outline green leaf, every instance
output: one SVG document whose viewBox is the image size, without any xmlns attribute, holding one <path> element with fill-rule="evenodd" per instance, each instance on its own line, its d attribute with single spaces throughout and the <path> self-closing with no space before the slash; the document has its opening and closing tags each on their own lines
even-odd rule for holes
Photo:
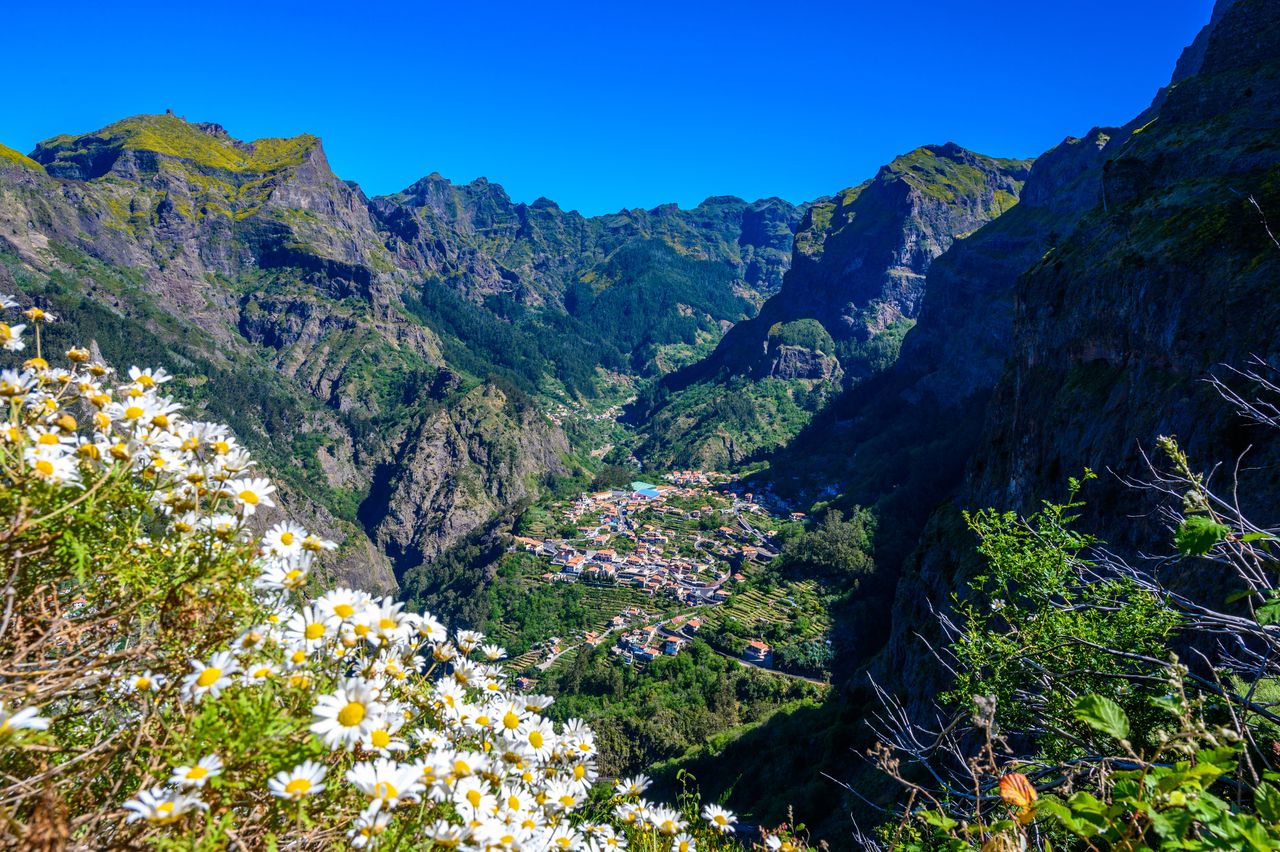
<svg viewBox="0 0 1280 852">
<path fill-rule="evenodd" d="M 1175 533 L 1175 545 L 1184 555 L 1201 556 L 1207 554 L 1216 544 L 1225 539 L 1230 532 L 1229 527 L 1219 523 L 1204 515 L 1194 515 L 1185 519 Z"/>
<path fill-rule="evenodd" d="M 943 831 L 949 831 L 958 825 L 957 821 L 949 817 L 941 811 L 933 810 L 922 811 L 920 815 L 925 822 Z"/>
<path fill-rule="evenodd" d="M 1106 697 L 1097 695 L 1086 695 L 1078 700 L 1074 708 L 1075 717 L 1096 730 L 1109 735 L 1116 739 L 1126 739 L 1130 730 L 1129 721 L 1124 711 L 1117 703 Z"/>
<path fill-rule="evenodd" d="M 1258 815 L 1264 822 L 1273 824 L 1280 823 L 1280 791 L 1270 784 L 1263 781 L 1255 790 L 1255 804 Z"/>
<path fill-rule="evenodd" d="M 1273 541 L 1277 540 L 1275 536 L 1262 532 L 1251 532 L 1242 536 L 1240 540 L 1244 543 L 1251 543 L 1257 541 Z"/>
<path fill-rule="evenodd" d="M 1275 600 L 1267 603 L 1257 608 L 1256 613 L 1257 620 L 1260 625 L 1266 626 L 1280 623 L 1280 600 Z"/>
<path fill-rule="evenodd" d="M 1184 809 L 1172 809 L 1164 812 L 1151 812 L 1150 817 L 1153 827 L 1163 840 L 1170 843 L 1184 839 L 1192 826 L 1192 814 Z"/>
</svg>

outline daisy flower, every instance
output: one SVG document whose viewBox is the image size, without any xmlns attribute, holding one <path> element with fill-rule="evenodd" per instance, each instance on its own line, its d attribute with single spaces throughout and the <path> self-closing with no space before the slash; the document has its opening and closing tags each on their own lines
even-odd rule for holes
<svg viewBox="0 0 1280 852">
<path fill-rule="evenodd" d="M 353 828 L 347 833 L 353 847 L 359 849 L 365 848 L 376 842 L 378 837 L 386 831 L 391 821 L 392 815 L 386 811 L 376 811 L 370 810 L 360 815 L 356 820 Z"/>
<path fill-rule="evenodd" d="M 276 797 L 292 801 L 298 801 L 307 796 L 318 794 L 325 789 L 324 779 L 328 770 L 322 765 L 312 760 L 308 760 L 290 769 L 279 772 L 268 781 L 268 789 Z"/>
<path fill-rule="evenodd" d="M 319 598 L 314 604 L 316 608 L 327 616 L 332 616 L 343 621 L 348 621 L 354 618 L 371 602 L 371 598 L 367 593 L 344 587 L 337 587 Z"/>
<path fill-rule="evenodd" d="M 184 698 L 198 702 L 208 695 L 216 699 L 223 689 L 232 684 L 232 676 L 240 671 L 240 667 L 230 652 L 218 652 L 207 664 L 193 659 L 189 661 L 194 671 L 183 678 L 182 693 Z"/>
<path fill-rule="evenodd" d="M 262 541 L 263 548 L 280 557 L 290 557 L 300 554 L 303 549 L 303 540 L 308 536 L 304 529 L 293 523 L 287 521 L 274 524 L 264 535 Z"/>
<path fill-rule="evenodd" d="M 489 785 L 484 779 L 473 776 L 461 779 L 454 788 L 452 794 L 452 801 L 467 818 L 475 818 L 485 814 L 489 814 L 496 810 L 498 806 L 496 798 L 493 794 Z"/>
<path fill-rule="evenodd" d="M 529 752 L 533 756 L 540 759 L 544 759 L 550 756 L 554 748 L 556 740 L 552 723 L 546 719 L 538 718 L 532 718 L 523 723 L 516 733 L 516 738 Z"/>
<path fill-rule="evenodd" d="M 697 847 L 694 839 L 689 833 L 680 833 L 672 841 L 671 852 L 696 852 Z"/>
<path fill-rule="evenodd" d="M 19 324 L 11 326 L 5 323 L 0 323 L 0 348 L 9 351 L 20 351 L 25 348 L 25 341 L 21 340 L 21 335 L 26 328 L 26 324 Z"/>
<path fill-rule="evenodd" d="M 160 825 L 173 823 L 189 812 L 196 809 L 207 809 L 208 805 L 194 795 L 157 786 L 147 790 L 141 791 L 136 798 L 125 802 L 122 807 L 130 812 L 126 821 L 131 823 L 141 820 Z"/>
<path fill-rule="evenodd" d="M 341 685 L 335 693 L 322 696 L 312 710 L 315 721 L 311 726 L 312 732 L 318 735 L 332 751 L 342 748 L 350 749 L 368 736 L 375 727 L 381 724 L 383 705 L 376 700 L 372 686 L 368 681 L 353 678 Z"/>
<path fill-rule="evenodd" d="M 333 633 L 337 623 L 332 622 L 313 604 L 304 607 L 290 618 L 285 629 L 285 639 L 288 643 L 301 645 L 308 648 L 314 648 L 323 644 L 327 636 Z"/>
<path fill-rule="evenodd" d="M 668 836 L 673 836 L 685 830 L 687 826 L 677 810 L 663 806 L 656 806 L 651 809 L 648 820 L 659 833 Z"/>
<path fill-rule="evenodd" d="M 126 690 L 137 692 L 156 692 L 164 685 L 166 678 L 161 675 L 156 675 L 149 669 L 138 675 L 127 676 L 123 679 Z"/>
<path fill-rule="evenodd" d="M 46 730 L 49 725 L 49 720 L 39 715 L 37 707 L 27 707 L 15 712 L 6 709 L 3 702 L 0 702 L 0 736 L 19 730 Z"/>
<path fill-rule="evenodd" d="M 268 662 L 250 665 L 246 668 L 242 679 L 242 683 L 247 686 L 263 683 L 275 677 L 278 673 L 278 667 L 273 664 Z"/>
<path fill-rule="evenodd" d="M 400 764 L 391 759 L 381 758 L 375 761 L 356 763 L 346 774 L 346 778 L 362 793 L 370 799 L 369 810 L 384 809 L 393 809 L 403 800 L 412 800 L 421 789 L 420 772 L 413 764 Z"/>
<path fill-rule="evenodd" d="M 305 584 L 309 576 L 312 560 L 309 554 L 304 554 L 291 560 L 270 560 L 264 567 L 260 575 L 255 581 L 255 587 L 267 590 L 298 590 Z"/>
<path fill-rule="evenodd" d="M 194 766 L 180 766 L 175 768 L 170 779 L 170 783 L 182 788 L 202 788 L 209 779 L 222 773 L 223 761 L 216 755 L 212 754 L 202 757 Z"/>
<path fill-rule="evenodd" d="M 713 804 L 708 804 L 703 808 L 702 817 L 714 828 L 723 833 L 733 832 L 733 826 L 737 819 L 736 815 L 724 808 Z"/>
<path fill-rule="evenodd" d="M 232 480 L 227 486 L 241 508 L 242 513 L 246 516 L 251 515 L 259 508 L 272 507 L 276 505 L 271 498 L 276 489 L 267 478 L 258 477 Z"/>
<path fill-rule="evenodd" d="M 455 825 L 444 820 L 438 820 L 424 829 L 425 836 L 437 845 L 447 848 L 453 848 L 459 846 L 469 835 L 469 830 L 462 826 Z"/>
<path fill-rule="evenodd" d="M 618 796 L 638 796 L 644 793 L 648 789 L 652 782 L 648 776 L 641 774 L 625 779 L 619 780 L 615 785 L 615 791 Z"/>
</svg>

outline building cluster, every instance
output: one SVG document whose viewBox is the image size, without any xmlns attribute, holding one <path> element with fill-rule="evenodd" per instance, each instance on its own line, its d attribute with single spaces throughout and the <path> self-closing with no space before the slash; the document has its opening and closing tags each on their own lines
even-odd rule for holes
<svg viewBox="0 0 1280 852">
<path fill-rule="evenodd" d="M 692 508 L 688 507 L 708 497 L 713 480 L 721 475 L 685 470 L 668 476 L 669 482 L 657 485 L 636 481 L 627 488 L 583 494 L 560 507 L 556 523 L 574 525 L 577 534 L 573 539 L 516 537 L 516 547 L 549 560 L 543 579 L 549 582 L 592 582 L 630 586 L 652 595 L 664 594 L 691 606 L 720 603 L 728 597 L 725 584 L 734 577 L 733 569 L 747 560 L 769 561 L 776 553 L 769 547 L 771 531 L 761 532 L 745 518 L 752 516 L 771 517 L 748 501 L 733 497 L 725 508 L 707 502 Z M 713 530 L 679 529 L 679 522 L 698 523 L 709 515 L 722 522 Z"/>
<path fill-rule="evenodd" d="M 752 493 L 735 493 L 723 487 L 730 477 L 714 472 L 687 470 L 666 474 L 660 484 L 637 481 L 625 487 L 581 495 L 552 507 L 552 526 L 574 528 L 573 538 L 516 536 L 514 548 L 538 556 L 547 562 L 541 579 L 549 583 L 583 583 L 624 586 L 694 607 L 720 604 L 729 597 L 729 584 L 745 580 L 742 568 L 753 560 L 764 564 L 775 558 L 773 516 L 754 501 Z M 650 624 L 648 614 L 630 607 L 614 617 L 604 632 L 586 632 L 581 642 L 597 646 L 617 630 L 622 633 L 610 650 L 630 662 L 646 663 L 662 655 L 676 656 L 701 627 L 701 619 L 685 616 Z M 747 662 L 768 666 L 772 658 L 766 645 L 761 653 L 748 649 Z M 565 650 L 557 639 L 547 650 L 547 665 Z"/>
</svg>

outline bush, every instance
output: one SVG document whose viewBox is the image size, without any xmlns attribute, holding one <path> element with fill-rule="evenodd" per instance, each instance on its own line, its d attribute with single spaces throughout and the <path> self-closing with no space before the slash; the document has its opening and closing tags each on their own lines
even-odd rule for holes
<svg viewBox="0 0 1280 852">
<path fill-rule="evenodd" d="M 1167 557 L 1133 566 L 1074 528 L 1083 480 L 1071 482 L 1071 498 L 1026 518 L 989 510 L 966 516 L 988 568 L 970 582 L 971 596 L 939 620 L 952 641 L 939 658 L 955 676 L 955 686 L 938 708 L 938 728 L 919 727 L 901 704 L 883 691 L 873 760 L 910 793 L 901 821 L 883 826 L 867 845 L 909 849 L 1280 849 L 1280 720 L 1274 700 L 1280 680 L 1280 619 L 1280 533 L 1243 515 L 1236 482 L 1226 498 L 1215 493 L 1172 438 L 1159 439 L 1164 466 L 1152 465 L 1144 488 L 1165 499 Z M 1220 384 L 1219 389 L 1245 419 L 1280 429 L 1280 386 L 1262 366 L 1246 375 L 1259 385 L 1258 398 L 1248 400 Z M 1161 580 L 1177 576 L 1176 590 Z"/>
</svg>

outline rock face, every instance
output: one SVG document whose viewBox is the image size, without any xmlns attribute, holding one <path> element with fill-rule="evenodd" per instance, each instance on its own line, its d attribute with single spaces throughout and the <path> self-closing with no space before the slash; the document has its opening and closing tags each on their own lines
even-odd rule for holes
<svg viewBox="0 0 1280 852">
<path fill-rule="evenodd" d="M 1273 436 L 1259 435 L 1238 421 L 1202 380 L 1255 356 L 1280 365 L 1274 283 L 1280 273 L 1280 248 L 1269 237 L 1250 196 L 1266 211 L 1280 210 L 1280 6 L 1260 0 L 1220 3 L 1213 21 L 1179 65 L 1178 76 L 1143 115 L 1123 128 L 1097 129 L 1065 142 L 1035 161 L 1016 208 L 954 245 L 931 266 L 919 316 L 893 368 L 840 397 L 774 466 L 797 477 L 773 485 L 880 508 L 885 540 L 876 544 L 881 570 L 902 568 L 889 617 L 875 624 L 864 651 L 889 638 L 874 670 L 880 681 L 924 704 L 945 681 L 916 634 L 931 635 L 930 606 L 945 608 L 978 566 L 959 509 L 990 506 L 1028 511 L 1064 493 L 1066 479 L 1088 467 L 1127 476 L 1143 472 L 1141 453 L 1161 434 L 1174 435 L 1201 465 L 1233 459 L 1252 445 L 1242 496 L 1262 506 L 1274 506 L 1280 490 L 1272 476 L 1280 451 Z M 1133 518 L 1151 514 L 1146 498 L 1105 474 L 1086 490 L 1085 526 L 1122 551 L 1166 548 L 1156 531 Z"/>
<path fill-rule="evenodd" d="M 589 355 L 607 341 L 613 346 L 609 369 L 630 369 L 630 347 L 651 347 L 635 359 L 643 367 L 662 345 L 717 339 L 724 326 L 749 314 L 778 287 L 790 260 L 792 235 L 804 209 L 773 198 L 753 203 L 717 196 L 688 211 L 671 205 L 588 219 L 542 198 L 531 205 L 513 203 L 500 186 L 481 179 L 459 187 L 434 174 L 394 196 L 372 199 L 332 173 L 317 137 L 237 141 L 219 126 L 166 115 L 130 117 L 93 133 L 47 139 L 28 157 L 0 147 L 0 271 L 25 298 L 44 301 L 65 317 L 65 334 L 80 334 L 121 367 L 144 359 L 193 378 L 183 400 L 232 425 L 280 480 L 289 512 L 345 542 L 337 564 L 347 580 L 392 590 L 398 576 L 534 494 L 546 477 L 565 474 L 569 448 L 563 432 L 538 411 L 549 402 L 498 388 L 514 368 L 531 393 L 552 373 L 574 391 L 589 390 L 600 362 Z M 462 298 L 422 309 L 428 284 Z M 552 360 L 560 350 L 574 351 L 576 372 L 566 379 Z M 560 348 L 535 349 L 529 358 L 529 340 L 552 339 Z M 534 317 L 534 325 L 519 328 L 514 318 Z"/>
<path fill-rule="evenodd" d="M 526 305 L 562 304 L 565 292 L 587 272 L 623 246 L 638 240 L 656 240 L 676 247 L 684 256 L 728 264 L 751 293 L 764 297 L 776 291 L 789 264 L 793 232 L 804 210 L 776 197 L 751 203 L 729 196 L 711 197 L 689 211 L 668 204 L 647 211 L 638 209 L 589 218 L 542 198 L 531 204 L 513 203 L 501 187 L 482 178 L 459 187 L 435 173 L 395 195 L 374 199 L 373 210 L 390 236 L 388 244 L 402 263 L 424 275 L 454 282 L 472 300 L 503 293 Z"/>
<path fill-rule="evenodd" d="M 401 449 L 385 484 L 376 482 L 374 495 L 361 515 L 372 528 L 374 539 L 401 572 L 430 560 L 445 547 L 515 505 L 536 495 L 538 484 L 547 475 L 566 475 L 569 446 L 564 434 L 534 412 L 514 404 L 501 390 L 481 385 L 449 405 L 428 415 Z"/>
<path fill-rule="evenodd" d="M 792 263 L 779 292 L 762 306 L 759 315 L 732 328 L 709 357 L 668 377 L 654 399 L 645 401 L 636 418 L 650 421 L 645 453 L 658 464 L 685 464 L 694 459 L 720 464 L 742 460 L 723 456 L 707 445 L 724 445 L 724 432 L 705 429 L 709 421 L 723 417 L 720 408 L 705 401 L 722 398 L 730 385 L 741 394 L 740 376 L 803 380 L 808 409 L 794 412 L 786 428 L 762 429 L 756 423 L 734 442 L 760 451 L 785 443 L 829 395 L 878 373 L 895 360 L 898 345 L 919 312 L 930 267 L 957 239 L 968 235 L 1017 205 L 1030 162 L 989 158 L 951 144 L 918 148 L 883 167 L 874 178 L 810 206 L 796 234 Z M 780 421 L 775 388 L 748 389 L 765 420 Z"/>
</svg>

